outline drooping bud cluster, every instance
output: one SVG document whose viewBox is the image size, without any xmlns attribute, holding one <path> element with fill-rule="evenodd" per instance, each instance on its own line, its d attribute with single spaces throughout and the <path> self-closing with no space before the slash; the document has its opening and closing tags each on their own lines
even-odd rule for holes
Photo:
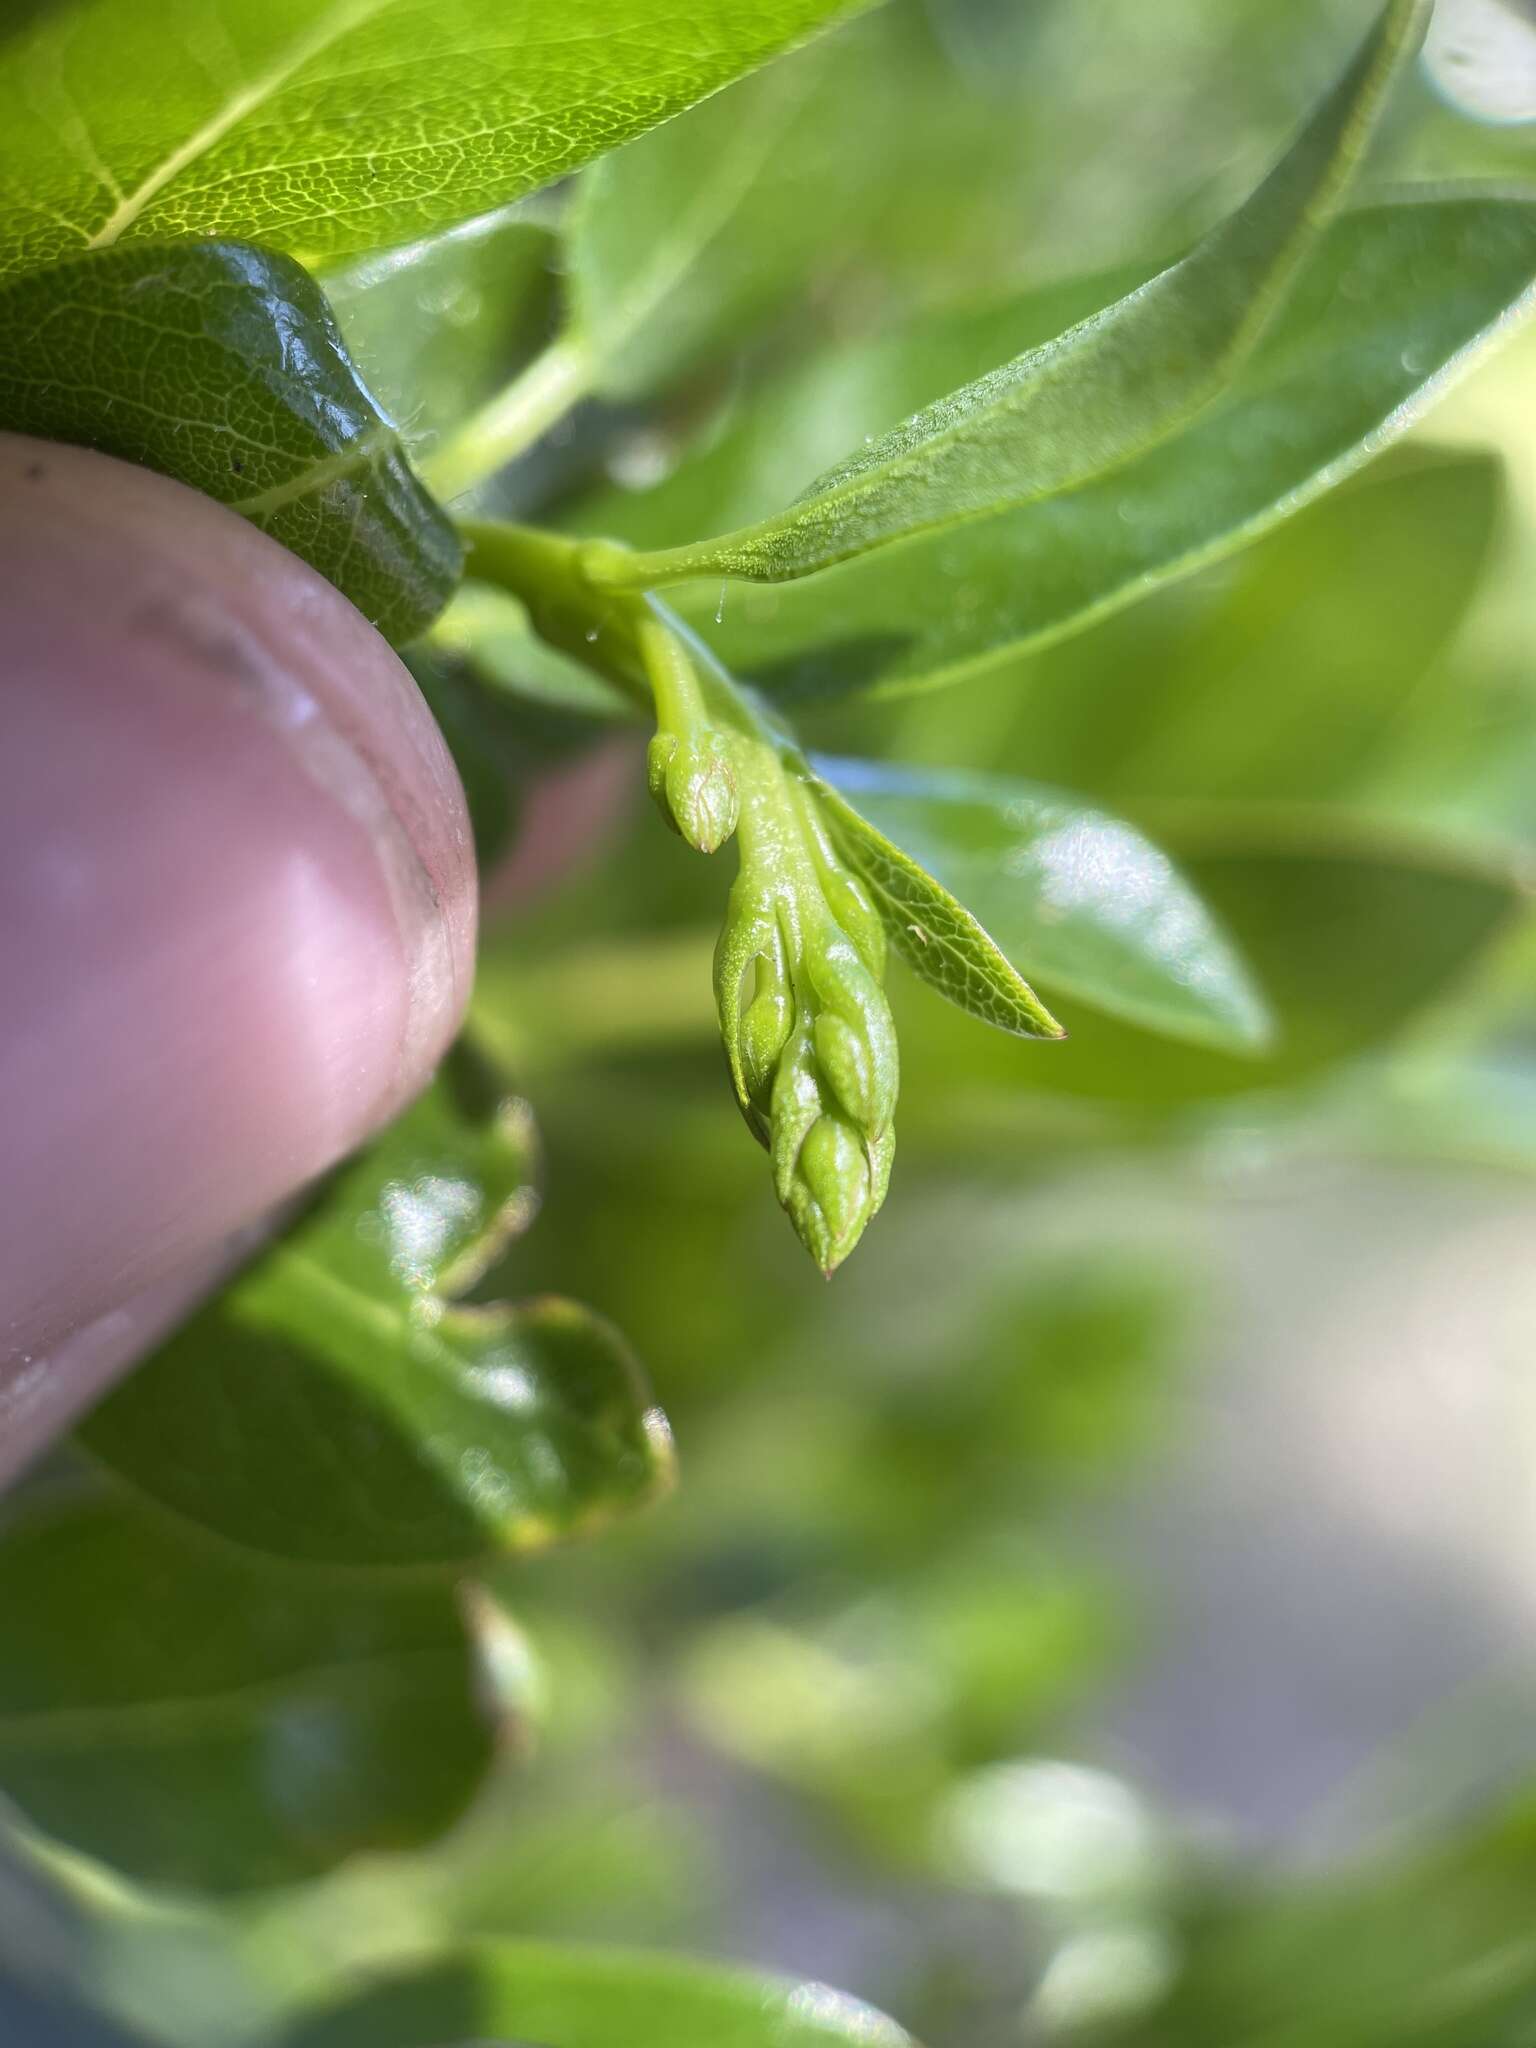
<svg viewBox="0 0 1536 2048">
<path fill-rule="evenodd" d="M 866 891 L 835 855 L 810 792 L 797 785 L 788 791 L 796 858 L 785 860 L 782 834 L 770 843 L 774 858 L 757 858 L 747 843 L 716 959 L 717 1000 L 732 1073 L 746 1120 L 770 1151 L 777 1195 L 813 1258 L 829 1274 L 847 1256 L 884 1199 L 893 1157 L 898 1058 L 894 1026 L 881 983 L 885 956 L 884 930 Z"/>
</svg>

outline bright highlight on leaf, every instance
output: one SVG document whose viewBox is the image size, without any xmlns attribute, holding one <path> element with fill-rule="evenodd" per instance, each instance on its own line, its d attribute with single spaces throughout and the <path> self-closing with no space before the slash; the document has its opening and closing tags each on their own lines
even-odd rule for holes
<svg viewBox="0 0 1536 2048">
<path fill-rule="evenodd" d="M 1430 0 L 1391 0 L 1355 61 L 1259 191 L 1177 265 L 1102 313 L 929 407 L 812 483 L 788 511 L 732 535 L 607 565 L 603 579 L 620 585 L 725 576 L 773 582 L 799 577 L 901 538 L 1068 491 L 1127 463 L 1172 435 L 1215 397 L 1254 348 L 1348 187 L 1391 87 L 1424 33 Z"/>
</svg>

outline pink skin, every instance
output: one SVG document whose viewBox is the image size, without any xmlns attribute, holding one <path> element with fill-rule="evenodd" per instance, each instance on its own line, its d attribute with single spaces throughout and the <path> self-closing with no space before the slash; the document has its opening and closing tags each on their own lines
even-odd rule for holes
<svg viewBox="0 0 1536 2048">
<path fill-rule="evenodd" d="M 462 791 L 437 731 L 402 663 L 331 585 L 229 512 L 167 480 L 90 453 L 0 434 L 0 1482 L 16 1472 L 230 1261 L 229 1240 L 349 1150 L 420 1088 L 457 1027 L 470 989 L 476 925 L 476 884 Z"/>
</svg>

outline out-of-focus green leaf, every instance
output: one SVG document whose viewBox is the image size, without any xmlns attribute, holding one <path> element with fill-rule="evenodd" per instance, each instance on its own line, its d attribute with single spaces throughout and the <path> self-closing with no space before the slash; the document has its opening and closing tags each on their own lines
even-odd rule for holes
<svg viewBox="0 0 1536 2048">
<path fill-rule="evenodd" d="M 602 678 L 535 634 L 525 609 L 511 596 L 491 586 L 471 581 L 463 586 L 438 623 L 433 636 L 436 647 L 462 661 L 489 693 L 591 721 L 623 720 L 634 716 L 633 704 Z"/>
<path fill-rule="evenodd" d="M 404 243 L 505 204 L 629 139 L 769 58 L 837 12 L 837 0 L 688 0 L 659 14 L 651 0 L 586 0 L 574 18 L 566 0 L 476 0 L 224 0 L 215 14 L 200 0 L 171 0 L 150 15 L 137 0 L 67 0 L 0 49 L 0 270 L 30 268 L 121 241 L 195 236 L 250 237 L 310 259 Z"/>
<path fill-rule="evenodd" d="M 1113 782 L 1127 800 L 1305 800 L 1348 793 L 1412 716 L 1412 694 L 1467 612 L 1488 559 L 1502 496 L 1503 472 L 1497 458 L 1477 455 L 1429 459 L 1406 471 L 1382 474 L 1322 501 L 1306 520 L 1289 524 L 1244 563 L 1218 599 L 1189 620 L 1161 675 L 1131 676 L 1162 711 L 1117 766 Z"/>
<path fill-rule="evenodd" d="M 1185 260 L 1070 332 L 946 396 L 812 482 L 788 510 L 752 528 L 650 557 L 612 573 L 642 582 L 729 575 L 769 582 L 799 577 L 899 539 L 1065 492 L 1125 465 L 1173 435 L 1218 394 L 1260 338 L 1350 183 L 1389 91 L 1423 34 L 1428 0 L 1389 0 L 1371 37 L 1277 168 L 1245 205 L 1208 235 Z"/>
<path fill-rule="evenodd" d="M 466 1098 L 481 1085 L 461 1057 L 407 1116 L 321 1194 L 312 1212 L 93 1411 L 80 1432 L 89 1449 L 154 1499 L 235 1542 L 281 1556 L 364 1567 L 453 1566 L 499 1551 L 524 1551 L 583 1531 L 650 1498 L 671 1477 L 670 1439 L 636 1360 L 614 1328 L 576 1303 L 549 1298 L 516 1305 L 458 1305 L 449 1298 L 473 1282 L 534 1211 L 530 1127 L 525 1104 Z"/>
<path fill-rule="evenodd" d="M 326 272 L 322 282 L 349 348 L 369 386 L 415 448 L 427 443 L 466 418 L 507 382 L 517 366 L 543 342 L 553 322 L 558 244 L 550 229 L 504 211 L 401 251 L 363 258 Z"/>
<path fill-rule="evenodd" d="M 888 768 L 880 764 L 820 758 L 816 768 L 846 801 L 833 803 L 834 828 L 879 897 L 896 944 L 923 978 L 988 1022 L 1003 1022 L 973 986 L 976 972 L 958 981 L 934 971 L 935 957 L 950 953 L 943 929 L 923 928 L 923 905 L 904 884 L 913 868 L 938 879 L 1001 954 L 1053 990 L 1155 1032 L 1241 1054 L 1263 1048 L 1272 1032 L 1266 1006 L 1226 937 L 1172 862 L 1131 826 L 1084 806 L 1067 794 L 997 777 Z"/>
<path fill-rule="evenodd" d="M 396 430 L 359 379 L 322 293 L 299 265 L 286 258 L 236 243 L 186 243 L 169 247 L 132 247 L 64 264 L 0 287 L 0 426 L 88 446 L 159 469 L 230 506 L 320 570 L 393 642 L 411 638 L 442 608 L 457 578 L 462 550 L 451 525 L 412 473 Z"/>
<path fill-rule="evenodd" d="M 975 700 L 983 732 L 948 719 L 949 698 L 915 698 L 887 713 L 893 753 L 957 758 L 966 744 L 1135 815 L 1138 806 L 1178 800 L 1365 801 L 1402 748 L 1412 748 L 1448 714 L 1447 697 L 1466 698 L 1465 679 L 1443 660 L 1488 567 L 1506 496 L 1501 464 L 1483 452 L 1456 453 L 1417 443 L 1268 535 L 1243 557 L 1033 659 L 1024 687 Z"/>
<path fill-rule="evenodd" d="M 1233 938 L 1268 1000 L 1277 1028 L 1273 1052 L 1266 1058 L 1242 1058 L 1157 1037 L 1106 1015 L 1073 1013 L 1071 1045 L 1026 1078 L 1031 1085 L 1150 1106 L 1284 1085 L 1389 1040 L 1454 989 L 1510 926 L 1526 895 L 1510 864 L 1479 860 L 1420 835 L 1380 832 L 1333 814 L 1272 815 L 1236 810 L 1207 816 L 1170 811 L 1159 834 L 1200 896 Z"/>
<path fill-rule="evenodd" d="M 352 2002 L 297 2026 L 281 2048 L 478 2048 L 489 2041 L 553 2048 L 914 2048 L 906 2031 L 861 2003 L 821 1985 L 780 1980 L 652 1955 L 510 1943 L 490 1945 L 380 1984 Z"/>
<path fill-rule="evenodd" d="M 0 1788 L 33 1827 L 145 1881 L 217 1889 L 289 1882 L 311 1876 L 360 1851 L 413 1846 L 436 1836 L 459 1814 L 491 1761 L 498 1717 L 468 1616 L 450 1588 L 408 1588 L 379 1593 L 312 1574 L 279 1573 L 131 1506 L 96 1501 L 36 1507 L 7 1529 L 0 1551 Z"/>
<path fill-rule="evenodd" d="M 893 36 L 883 23 L 861 24 L 757 75 L 596 164 L 584 177 L 568 233 L 573 316 L 595 390 L 627 397 L 675 377 L 792 294 L 810 290 L 818 261 L 853 238 L 879 193 L 860 145 L 867 133 L 870 95 L 884 106 Z"/>
<path fill-rule="evenodd" d="M 1536 1874 L 1535 1839 L 1529 1797 L 1517 1799 L 1507 1817 L 1438 1848 L 1423 1847 L 1305 1884 L 1205 1883 L 1187 1902 L 1169 1947 L 1169 1978 L 1125 2012 L 1072 2031 L 1087 2048 L 1283 2048 L 1383 2048 L 1389 2043 L 1425 2048 L 1520 2048 L 1536 2018 L 1536 1954 L 1530 1938 L 1530 1897 Z"/>
<path fill-rule="evenodd" d="M 929 688 L 980 676 L 1021 652 L 1062 638 L 1168 582 L 1243 546 L 1359 467 L 1417 420 L 1444 380 L 1524 308 L 1536 274 L 1536 203 L 1465 196 L 1373 208 L 1335 223 L 1301 280 L 1291 304 L 1223 402 L 1171 442 L 1115 475 L 1061 497 L 844 565 L 799 585 L 731 591 L 716 628 L 717 590 L 683 593 L 682 604 L 734 667 L 788 702 Z M 873 356 L 867 396 L 825 371 L 825 388 L 871 429 L 889 419 L 881 360 L 901 352 L 895 344 Z M 771 440 L 771 416 L 824 421 L 789 384 L 755 415 L 748 455 Z M 666 489 L 683 505 L 683 470 Z M 670 523 L 667 500 L 658 492 L 657 517 Z M 672 535 L 630 532 L 645 545 Z M 642 496 L 628 517 L 650 519 Z"/>
</svg>

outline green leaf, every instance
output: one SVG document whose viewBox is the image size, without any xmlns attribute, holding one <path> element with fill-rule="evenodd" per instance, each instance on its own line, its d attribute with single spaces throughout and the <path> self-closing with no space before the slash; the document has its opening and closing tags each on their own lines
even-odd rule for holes
<svg viewBox="0 0 1536 2048">
<path fill-rule="evenodd" d="M 369 1152 L 335 1178 L 308 1215 L 99 1406 L 79 1432 L 86 1447 L 151 1498 L 234 1542 L 285 1557 L 365 1567 L 454 1566 L 495 1553 L 526 1551 L 587 1530 L 650 1499 L 671 1478 L 670 1438 L 638 1364 L 615 1329 L 576 1303 L 546 1297 L 518 1305 L 458 1305 L 449 1298 L 474 1282 L 535 1211 L 527 1106 L 478 1097 L 481 1081 L 460 1055 L 426 1097 Z"/>
<path fill-rule="evenodd" d="M 1146 272 L 1118 271 L 1110 278 L 1094 277 L 914 318 L 888 333 L 826 349 L 746 392 L 660 482 L 639 489 L 612 482 L 589 490 L 569 506 L 565 523 L 585 534 L 616 538 L 635 548 L 658 548 L 685 541 L 713 523 L 747 524 L 773 511 L 844 447 L 850 432 L 875 434 L 991 364 L 1021 340 L 1044 342 L 1130 284 L 1142 282 Z M 743 604 L 755 608 L 802 594 L 799 588 L 765 587 L 727 594 L 727 615 Z M 718 593 L 710 592 L 711 617 Z"/>
<path fill-rule="evenodd" d="M 584 0 L 575 23 L 567 0 L 421 0 L 227 0 L 214 15 L 201 0 L 172 0 L 148 14 L 139 0 L 67 0 L 0 50 L 0 271 L 31 268 L 123 241 L 199 236 L 254 238 L 310 260 L 405 243 L 508 203 L 629 139 L 770 57 L 833 15 L 839 0 L 686 0 L 659 15 L 652 0 Z"/>
<path fill-rule="evenodd" d="M 348 347 L 369 387 L 409 437 L 413 450 L 425 448 L 488 401 L 542 345 L 554 323 L 558 242 L 548 227 L 504 211 L 400 251 L 358 259 L 326 272 L 321 280 Z"/>
<path fill-rule="evenodd" d="M 1252 198 L 1178 263 L 1116 305 L 939 401 L 814 481 L 787 512 L 740 532 L 613 567 L 611 581 L 651 582 L 695 576 L 732 576 L 769 582 L 799 577 L 900 538 L 1069 491 L 1128 462 L 1169 438 L 1215 398 L 1258 343 L 1352 179 L 1386 97 L 1421 37 L 1430 11 L 1426 0 L 1389 0 L 1370 39 L 1286 156 Z"/>
<path fill-rule="evenodd" d="M 409 469 L 398 433 L 359 379 L 322 293 L 297 263 L 235 243 L 128 248 L 64 264 L 0 288 L 0 426 L 101 449 L 160 470 L 230 506 L 320 570 L 392 641 L 408 640 L 442 608 L 457 578 L 461 549 L 453 528 Z"/>
<path fill-rule="evenodd" d="M 290 1882 L 318 1874 L 357 1851 L 413 1847 L 437 1837 L 459 1814 L 493 1759 L 497 1723 L 467 1610 L 446 1586 L 376 1591 L 310 1574 L 274 1571 L 126 1503 L 92 1500 L 34 1508 L 6 1530 L 0 1549 L 0 1787 L 34 1828 L 145 1881 L 217 1889 Z"/>
<path fill-rule="evenodd" d="M 1129 825 L 1090 809 L 1069 795 L 997 776 L 890 769 L 879 764 L 819 758 L 815 765 L 830 785 L 834 828 L 884 909 L 894 941 L 923 979 L 984 1020 L 1018 1032 L 1032 1028 L 1001 1013 L 983 962 L 1000 959 L 1016 986 L 1021 968 L 1054 992 L 1155 1032 L 1241 1054 L 1264 1048 L 1273 1028 L 1265 1003 L 1222 930 L 1169 859 Z M 923 887 L 955 905 L 949 921 L 933 923 Z M 1032 996 L 1033 1012 L 1055 1036 L 1061 1032 Z"/>
<path fill-rule="evenodd" d="M 791 1982 L 652 1955 L 524 1943 L 492 1944 L 384 1982 L 350 2002 L 300 2023 L 280 2048 L 465 2048 L 490 2041 L 547 2044 L 547 2048 L 916 2048 L 905 2031 L 869 2008 L 820 1984 Z"/>
<path fill-rule="evenodd" d="M 1511 928 L 1527 901 L 1515 860 L 1501 856 L 1477 857 L 1424 834 L 1384 830 L 1337 812 L 1252 808 L 1169 808 L 1157 835 L 1236 945 L 1268 999 L 1278 1027 L 1270 1056 L 1260 1059 L 1168 1040 L 1103 1013 L 1073 1013 L 1071 1042 L 1060 1057 L 1034 1066 L 1022 1082 L 1074 1095 L 1148 1106 L 1220 1097 L 1300 1082 L 1397 1037 L 1427 1010 L 1452 994 Z"/>
<path fill-rule="evenodd" d="M 1416 423 L 1447 381 L 1530 306 L 1536 267 L 1536 203 L 1462 196 L 1372 209 L 1335 224 L 1280 322 L 1222 403 L 1176 439 L 1115 475 L 1067 495 L 835 568 L 807 583 L 734 593 L 713 636 L 727 662 L 785 701 L 804 701 L 868 689 L 882 695 L 934 688 L 984 675 L 1021 653 L 1050 644 L 1259 537 L 1353 471 Z M 713 620 L 717 592 L 686 595 L 683 608 L 700 624 Z M 794 411 L 794 392 L 786 390 L 774 402 Z"/>
</svg>

